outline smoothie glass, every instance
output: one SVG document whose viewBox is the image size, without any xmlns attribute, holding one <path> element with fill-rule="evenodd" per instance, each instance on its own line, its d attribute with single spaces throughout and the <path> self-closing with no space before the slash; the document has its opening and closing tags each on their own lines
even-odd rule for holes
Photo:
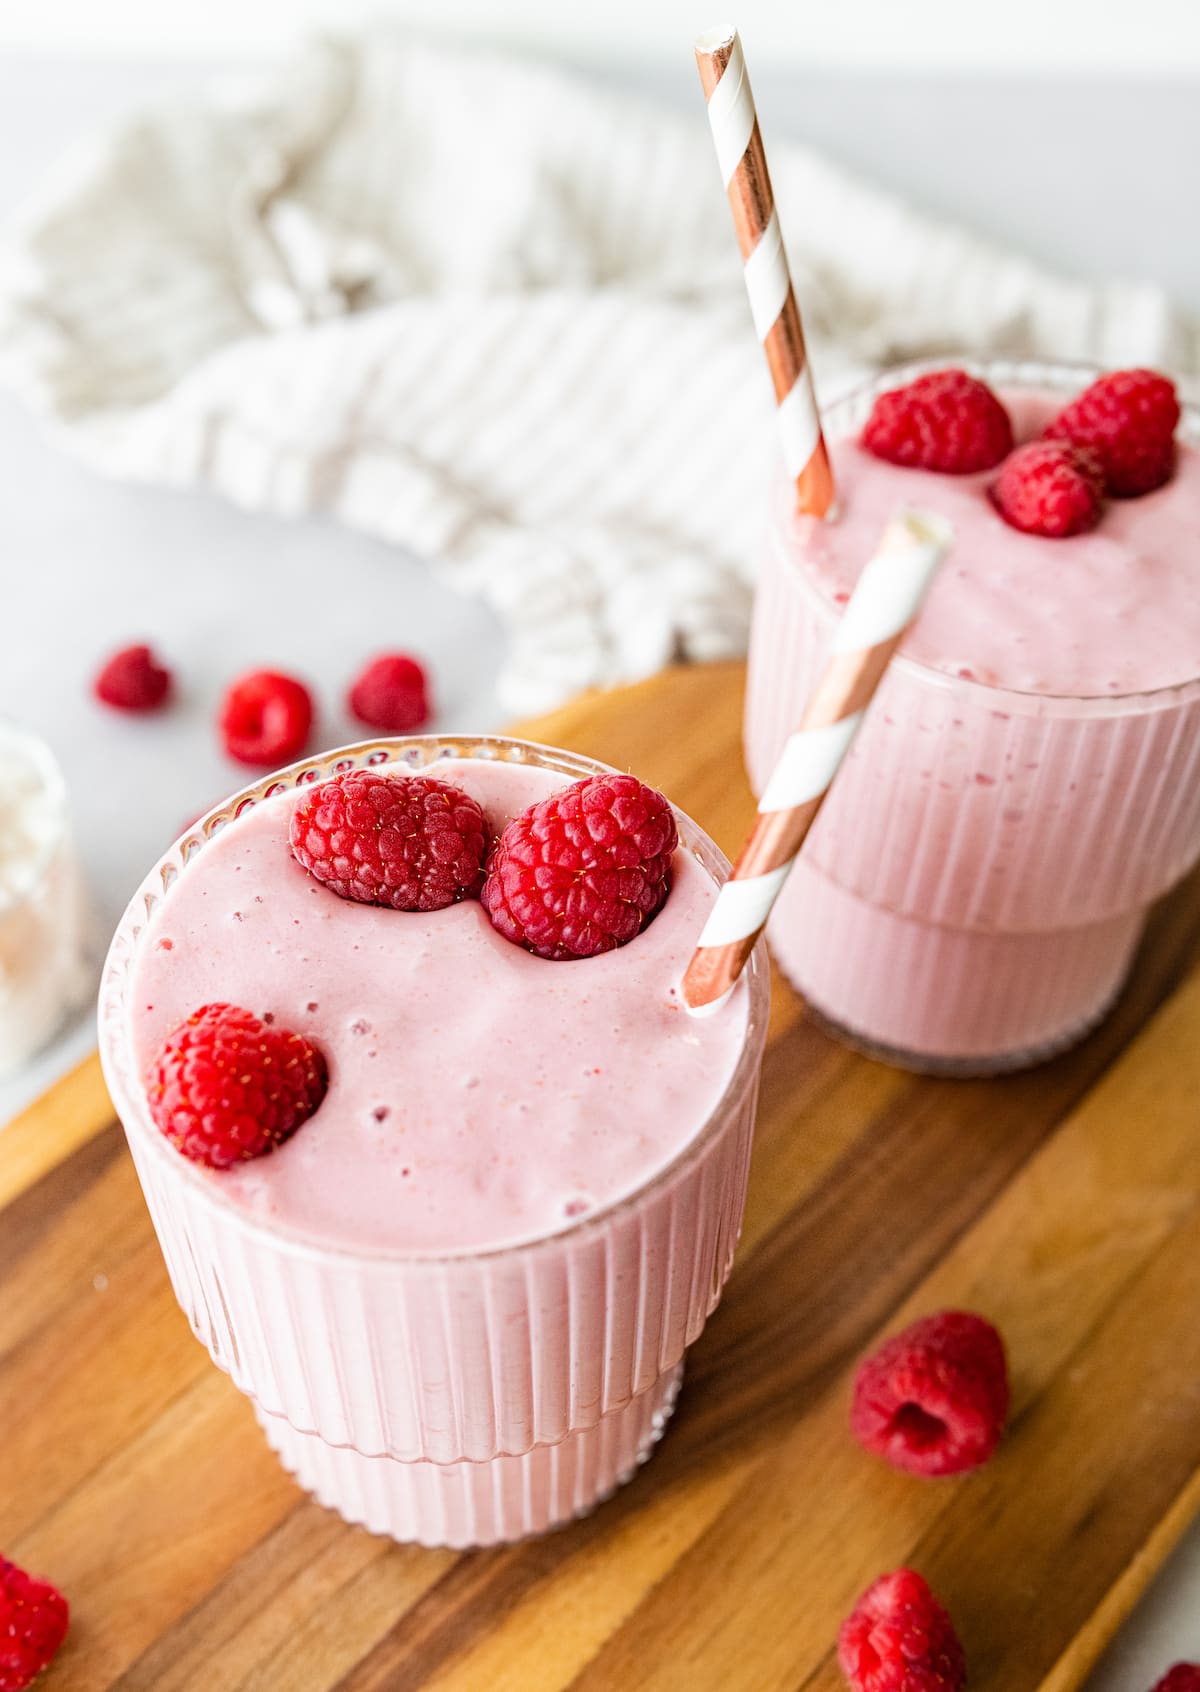
<svg viewBox="0 0 1200 1692">
<path fill-rule="evenodd" d="M 1151 903 L 1187 873 L 1200 854 L 1200 677 L 1152 692 L 1079 698 L 1010 690 L 947 674 L 900 655 L 894 661 L 770 920 L 767 937 L 784 972 L 835 1033 L 880 1056 L 919 1069 L 956 1075 L 1010 1070 L 1040 1061 L 1078 1040 L 1104 1016 L 1124 984 Z M 803 570 L 803 525 L 793 518 L 790 489 L 776 488 L 751 644 L 744 742 L 751 784 L 760 793 L 821 669 L 839 614 Z M 1097 373 L 1072 367 L 962 361 L 996 388 L 1078 391 Z M 877 394 L 937 365 L 895 370 L 829 409 L 824 422 L 831 440 L 861 431 Z M 1200 441 L 1200 416 L 1190 411 L 1181 427 L 1184 439 Z"/>
<path fill-rule="evenodd" d="M 661 1434 L 678 1394 L 684 1349 L 697 1337 L 721 1295 L 740 1230 L 770 992 L 762 948 L 745 971 L 749 1013 L 744 1044 L 723 1098 L 677 1157 L 631 1195 L 552 1235 L 500 1250 L 435 1255 L 334 1249 L 288 1233 L 222 1200 L 213 1178 L 177 1154 L 153 1126 L 131 1055 L 129 982 L 147 919 L 179 875 L 191 874 L 209 839 L 247 808 L 277 793 L 355 768 L 396 762 L 402 770 L 432 770 L 445 757 L 525 761 L 579 780 L 605 767 L 575 755 L 504 738 L 419 737 L 366 743 L 299 763 L 243 790 L 188 831 L 155 867 L 130 905 L 111 944 L 100 996 L 100 1043 L 105 1075 L 123 1123 L 177 1298 L 211 1357 L 250 1398 L 271 1446 L 304 1487 L 348 1519 L 399 1539 L 459 1547 L 485 1545 L 545 1530 L 586 1511 L 632 1475 Z M 677 812 L 681 841 L 719 881 L 729 872 L 726 858 L 691 820 Z"/>
</svg>

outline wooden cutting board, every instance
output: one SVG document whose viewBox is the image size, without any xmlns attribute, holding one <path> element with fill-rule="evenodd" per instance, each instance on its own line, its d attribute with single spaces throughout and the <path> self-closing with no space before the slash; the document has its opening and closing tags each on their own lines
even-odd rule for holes
<svg viewBox="0 0 1200 1692">
<path fill-rule="evenodd" d="M 245 1402 L 199 1348 L 173 1301 L 127 1153 L 92 1060 L 0 1135 L 0 1547 L 67 1590 L 75 1619 L 46 1692 L 562 1692 L 791 1692 L 840 1686 L 832 1649 L 839 1620 L 874 1575 L 908 1561 L 924 1571 L 952 1609 L 968 1649 L 973 1692 L 1064 1692 L 1077 1686 L 1200 1505 L 1200 883 L 1194 878 L 1157 914 L 1126 997 L 1105 1027 L 1077 1052 L 1026 1076 L 988 1083 L 923 1080 L 866 1060 L 827 1040 L 777 981 L 745 1235 L 723 1304 L 690 1358 L 681 1405 L 662 1447 L 634 1482 L 590 1519 L 525 1546 L 466 1556 L 398 1547 L 349 1527 L 304 1497 L 269 1454 Z M 895 1474 L 860 1451 L 846 1432 L 847 1385 L 855 1357 L 883 1331 L 946 1304 L 982 1308 L 1010 1341 L 1016 1399 L 1011 1431 L 996 1461 L 964 1481 L 921 1482 Z M 632 690 L 582 701 L 526 731 L 629 768 L 666 789 L 731 850 L 751 814 L 738 751 L 740 667 L 673 672 Z"/>
</svg>

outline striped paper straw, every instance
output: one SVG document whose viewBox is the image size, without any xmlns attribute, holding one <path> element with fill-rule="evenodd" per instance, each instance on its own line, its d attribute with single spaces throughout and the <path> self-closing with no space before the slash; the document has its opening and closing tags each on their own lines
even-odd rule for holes
<svg viewBox="0 0 1200 1692">
<path fill-rule="evenodd" d="M 680 992 L 687 1009 L 698 1014 L 714 1009 L 731 990 L 744 967 L 891 658 L 918 610 L 953 537 L 946 521 L 927 512 L 904 511 L 891 520 L 884 531 L 879 550 L 863 570 L 836 633 L 827 666 L 807 706 L 802 723 L 789 738 L 762 795 L 755 823 L 729 880 L 722 886 L 683 978 Z"/>
<path fill-rule="evenodd" d="M 699 36 L 694 47 L 718 159 L 732 212 L 754 324 L 763 344 L 775 392 L 785 465 L 796 484 L 798 509 L 804 514 L 825 518 L 834 504 L 834 484 L 806 356 L 802 327 L 775 206 L 764 149 L 739 37 L 735 30 L 718 29 Z"/>
</svg>

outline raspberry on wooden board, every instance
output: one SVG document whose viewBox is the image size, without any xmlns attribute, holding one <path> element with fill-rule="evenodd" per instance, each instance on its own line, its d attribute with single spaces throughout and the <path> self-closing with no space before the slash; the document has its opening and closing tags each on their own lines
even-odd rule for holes
<svg viewBox="0 0 1200 1692">
<path fill-rule="evenodd" d="M 920 1476 L 947 1476 L 974 1469 L 991 1458 L 1002 1436 L 1009 1409 L 1010 1393 L 1004 1343 L 994 1326 L 973 1312 L 948 1311 L 923 1318 L 888 1340 L 860 1364 L 855 1376 L 850 1428 L 863 1447 L 901 1470 Z"/>
<path fill-rule="evenodd" d="M 881 1577 L 865 1592 L 839 1631 L 838 1662 L 853 1692 L 960 1692 L 966 1685 L 966 1658 L 950 1617 L 921 1575 L 907 1567 Z"/>
<path fill-rule="evenodd" d="M 55 1656 L 67 1633 L 69 1621 L 69 1607 L 66 1599 L 48 1582 L 34 1578 L 0 1555 L 0 1692 L 26 1692 Z"/>
</svg>

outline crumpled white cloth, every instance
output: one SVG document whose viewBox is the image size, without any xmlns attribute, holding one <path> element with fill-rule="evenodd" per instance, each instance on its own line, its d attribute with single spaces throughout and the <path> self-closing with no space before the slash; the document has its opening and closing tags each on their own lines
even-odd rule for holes
<svg viewBox="0 0 1200 1692">
<path fill-rule="evenodd" d="M 426 556 L 460 589 L 491 601 L 512 635 L 502 695 L 514 711 L 541 710 L 580 688 L 643 676 L 675 656 L 709 658 L 742 650 L 774 445 L 774 409 L 700 99 L 690 122 L 557 72 L 491 55 L 426 47 L 387 32 L 314 42 L 266 84 L 142 114 L 100 143 L 21 220 L 0 265 L 0 377 L 54 423 L 62 443 L 106 474 L 182 486 L 207 486 L 246 506 L 289 515 L 320 509 Z M 767 138 L 777 199 L 821 392 L 874 363 L 957 348 L 1197 370 L 1200 336 L 1155 287 L 1089 288 L 1060 280 L 859 183 L 811 151 Z"/>
</svg>

